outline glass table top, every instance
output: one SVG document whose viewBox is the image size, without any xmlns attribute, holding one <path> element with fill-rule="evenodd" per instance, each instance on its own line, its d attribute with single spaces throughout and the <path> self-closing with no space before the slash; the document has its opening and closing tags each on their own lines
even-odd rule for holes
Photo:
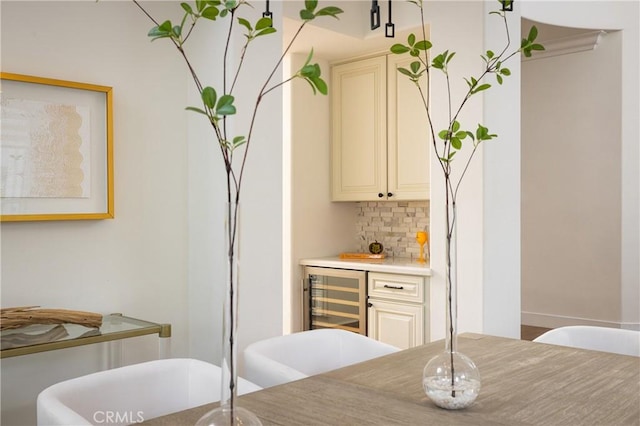
<svg viewBox="0 0 640 426">
<path fill-rule="evenodd" d="M 101 327 L 97 328 L 91 328 L 75 324 L 31 325 L 19 328 L 0 331 L 0 358 L 4 358 L 77 346 L 116 340 L 151 334 L 158 334 L 160 338 L 171 337 L 171 324 L 160 324 L 124 316 L 120 314 L 104 315 Z"/>
</svg>

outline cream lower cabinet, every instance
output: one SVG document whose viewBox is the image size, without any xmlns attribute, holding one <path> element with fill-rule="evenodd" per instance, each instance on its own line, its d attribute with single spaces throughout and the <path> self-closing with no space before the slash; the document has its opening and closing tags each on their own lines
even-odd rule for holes
<svg viewBox="0 0 640 426">
<path fill-rule="evenodd" d="M 419 276 L 369 272 L 368 277 L 368 336 L 375 339 L 403 349 L 421 345 L 429 341 L 428 330 L 425 320 L 428 316 L 426 311 L 428 304 L 426 298 L 428 293 L 425 288 L 428 284 L 428 278 Z"/>
</svg>

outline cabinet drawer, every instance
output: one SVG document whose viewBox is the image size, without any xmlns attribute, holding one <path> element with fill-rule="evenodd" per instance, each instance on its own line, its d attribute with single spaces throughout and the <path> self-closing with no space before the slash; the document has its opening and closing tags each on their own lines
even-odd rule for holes
<svg viewBox="0 0 640 426">
<path fill-rule="evenodd" d="M 424 290 L 425 282 L 424 277 L 409 275 L 378 273 L 372 272 L 368 274 L 368 296 L 372 297 L 420 303 L 424 303 Z"/>
</svg>

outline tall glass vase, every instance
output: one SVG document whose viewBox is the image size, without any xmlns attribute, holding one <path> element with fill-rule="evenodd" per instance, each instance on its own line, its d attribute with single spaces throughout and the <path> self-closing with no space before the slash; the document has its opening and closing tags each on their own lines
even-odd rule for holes
<svg viewBox="0 0 640 426">
<path fill-rule="evenodd" d="M 225 298 L 223 308 L 223 322 L 222 345 L 220 406 L 206 414 L 197 421 L 196 426 L 221 426 L 262 425 L 259 419 L 252 412 L 237 405 L 237 386 L 238 382 L 237 367 L 237 348 L 239 268 L 240 212 L 239 205 L 235 203 L 227 203 L 225 217 L 225 231 L 226 279 Z"/>
<path fill-rule="evenodd" d="M 470 406 L 477 398 L 481 385 L 479 371 L 472 360 L 457 350 L 457 241 L 456 236 L 457 224 L 456 207 L 448 207 L 447 213 L 446 254 L 446 325 L 445 350 L 427 363 L 423 371 L 423 388 L 429 399 L 441 408 L 450 409 L 461 409 Z"/>
</svg>

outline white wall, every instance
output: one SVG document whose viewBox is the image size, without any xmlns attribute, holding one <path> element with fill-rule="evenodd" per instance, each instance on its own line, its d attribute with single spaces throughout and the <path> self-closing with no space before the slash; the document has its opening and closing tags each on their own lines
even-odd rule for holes
<svg viewBox="0 0 640 426">
<path fill-rule="evenodd" d="M 282 333 L 282 294 L 283 282 L 282 249 L 283 215 L 282 182 L 283 176 L 282 91 L 276 90 L 264 98 L 261 104 L 246 166 L 241 199 L 240 258 L 239 339 L 238 354 L 248 343 Z M 190 343 L 191 355 L 217 363 L 220 357 L 221 327 L 221 305 L 224 295 L 224 265 L 223 210 L 226 200 L 226 187 L 220 154 L 210 128 L 205 121 L 196 116 L 189 119 L 189 309 L 193 337 Z M 250 117 L 258 92 L 281 53 L 282 38 L 279 32 L 271 36 L 258 39 L 249 48 L 235 93 L 238 115 L 229 122 L 231 135 L 248 135 Z M 224 33 L 217 25 L 203 32 L 195 56 L 205 85 L 214 85 L 221 74 L 221 50 Z M 255 9 L 244 7 L 240 15 L 254 22 L 263 13 L 257 5 Z M 281 3 L 271 3 L 275 27 L 281 30 Z M 238 52 L 244 37 L 235 38 L 233 51 Z M 197 103 L 198 99 L 192 90 L 189 103 Z M 282 72 L 278 71 L 273 82 L 281 81 Z"/>
<path fill-rule="evenodd" d="M 522 128 L 523 252 L 522 310 L 527 324 L 546 326 L 566 325 L 568 320 L 596 321 L 606 325 L 619 325 L 621 317 L 621 222 L 621 175 L 618 171 L 621 155 L 620 118 L 621 110 L 621 83 L 619 67 L 610 66 L 621 62 L 620 32 L 613 32 L 604 36 L 595 50 L 524 62 L 523 67 L 523 124 Z"/>
<path fill-rule="evenodd" d="M 489 141 L 483 146 L 483 235 L 483 333 L 515 338 L 520 338 L 520 284 L 521 280 L 520 227 L 520 113 L 521 109 L 520 94 L 521 66 L 517 55 L 504 65 L 512 72 L 502 85 L 498 85 L 492 77 L 488 81 L 494 86 L 484 95 L 484 125 L 499 136 L 497 140 Z M 484 32 L 485 48 L 497 51 L 505 44 L 505 29 L 496 15 L 489 15 L 490 11 L 495 10 L 495 2 L 485 2 L 485 28 Z M 510 51 L 519 47 L 520 25 L 519 2 L 514 2 L 514 11 L 506 14 L 509 26 Z"/>
<path fill-rule="evenodd" d="M 172 324 L 171 352 L 174 357 L 188 355 L 186 263 L 187 255 L 186 191 L 187 167 L 185 125 L 186 81 L 183 66 L 175 55 L 168 54 L 168 46 L 150 42 L 146 34 L 151 24 L 130 2 L 18 2 L 2 1 L 2 71 L 112 86 L 114 95 L 115 220 L 86 221 L 2 223 L 1 228 L 1 286 L 3 307 L 30 305 L 91 311 L 102 313 L 120 312 L 133 317 Z M 35 399 L 38 392 L 51 383 L 104 368 L 106 348 L 96 345 L 2 360 L 2 425 L 35 425 Z M 124 364 L 158 357 L 158 338 L 129 339 L 123 342 Z M 177 9 L 172 4 L 157 4 L 156 8 L 168 16 Z"/>
<path fill-rule="evenodd" d="M 355 234 L 356 203 L 332 203 L 330 187 L 330 124 L 329 97 L 320 94 L 314 95 L 308 84 L 301 80 L 295 80 L 289 88 L 285 102 L 289 102 L 290 118 L 290 144 L 288 148 L 291 160 L 285 171 L 290 170 L 290 192 L 285 194 L 291 197 L 290 239 L 285 241 L 285 247 L 290 243 L 290 256 L 284 256 L 291 259 L 290 270 L 290 289 L 288 299 L 284 303 L 292 306 L 289 320 L 289 324 L 285 323 L 285 332 L 302 330 L 301 289 L 302 270 L 298 262 L 304 258 L 333 256 L 356 247 Z M 292 54 L 290 60 L 291 71 L 295 72 L 304 64 L 307 54 Z M 321 65 L 323 78 L 330 84 L 330 65 L 320 57 L 315 59 Z"/>
<path fill-rule="evenodd" d="M 556 25 L 583 28 L 621 30 L 621 61 L 620 144 L 619 169 L 615 171 L 620 177 L 620 232 L 619 297 L 620 315 L 616 322 L 624 328 L 640 328 L 640 211 L 639 207 L 640 191 L 640 150 L 638 145 L 639 123 L 637 119 L 640 114 L 640 72 L 639 68 L 640 36 L 639 22 L 640 14 L 640 5 L 636 2 L 615 1 L 575 2 L 541 2 L 527 1 L 522 4 L 522 16 L 535 21 Z"/>
<path fill-rule="evenodd" d="M 479 152 L 467 173 L 458 197 L 458 211 L 459 219 L 457 231 L 458 258 L 458 326 L 460 331 L 482 332 L 483 301 L 482 260 L 483 256 L 482 241 L 483 233 L 482 152 Z M 468 87 L 462 78 L 480 74 L 482 64 L 478 56 L 483 50 L 484 9 L 481 2 L 425 2 L 425 15 L 431 29 L 432 53 L 437 54 L 447 50 L 457 52 L 450 65 L 453 105 L 458 106 Z M 431 234 L 431 310 L 430 336 L 432 340 L 445 337 L 445 260 L 444 256 L 445 238 L 445 203 L 444 179 L 435 155 L 431 155 L 431 176 L 430 228 Z M 447 127 L 449 120 L 447 106 L 447 88 L 442 74 L 437 71 L 432 73 L 431 84 L 431 107 L 434 119 L 436 132 Z M 482 96 L 478 96 L 466 105 L 460 120 L 463 126 L 474 129 L 477 123 L 483 122 Z M 457 158 L 458 163 L 453 166 L 461 174 L 462 164 Z"/>
</svg>

